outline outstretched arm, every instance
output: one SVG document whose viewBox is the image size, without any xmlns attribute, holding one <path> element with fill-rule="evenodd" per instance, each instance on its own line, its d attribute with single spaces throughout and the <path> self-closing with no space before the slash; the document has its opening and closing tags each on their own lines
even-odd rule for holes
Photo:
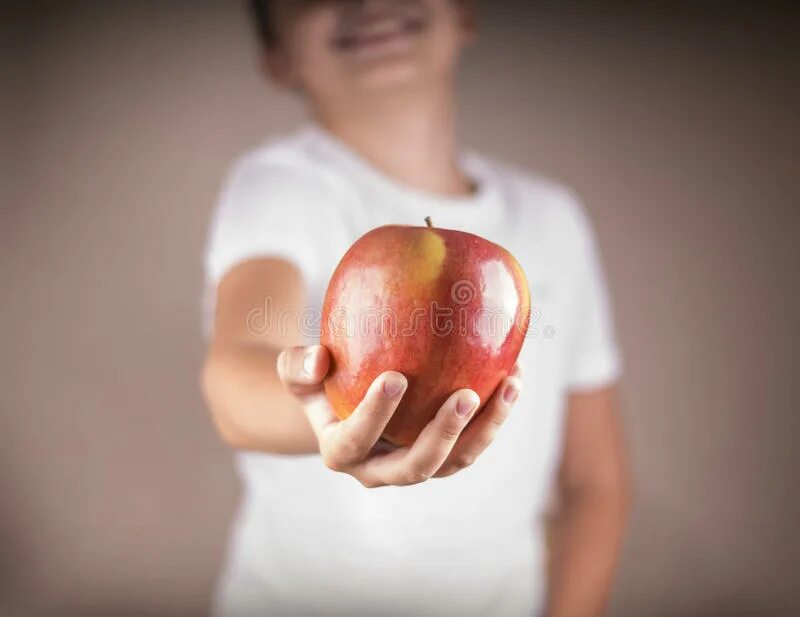
<svg viewBox="0 0 800 617">
<path fill-rule="evenodd" d="M 203 390 L 221 436 L 233 447 L 277 453 L 321 453 L 323 462 L 334 470 L 352 475 L 367 487 L 414 484 L 435 477 L 447 476 L 471 464 L 490 443 L 507 416 L 522 386 L 517 372 L 504 379 L 474 422 L 470 422 L 481 401 L 473 390 L 463 389 L 453 393 L 411 446 L 387 450 L 379 445 L 379 438 L 405 392 L 408 383 L 402 374 L 391 371 L 378 375 L 352 415 L 342 422 L 336 418 L 323 392 L 322 382 L 330 366 L 328 351 L 322 346 L 299 347 L 303 337 L 296 320 L 304 303 L 301 277 L 290 263 L 272 259 L 247 261 L 227 274 L 219 286 L 214 334 L 203 372 Z M 277 319 L 282 313 L 289 318 Z"/>
<path fill-rule="evenodd" d="M 318 453 L 317 441 L 299 402 L 283 385 L 277 370 L 277 360 L 284 347 L 301 344 L 303 340 L 297 317 L 305 302 L 303 283 L 300 272 L 288 262 L 276 259 L 259 259 L 244 262 L 229 271 L 218 285 L 213 335 L 208 348 L 202 375 L 202 387 L 207 403 L 220 436 L 233 448 L 288 454 Z"/>
</svg>

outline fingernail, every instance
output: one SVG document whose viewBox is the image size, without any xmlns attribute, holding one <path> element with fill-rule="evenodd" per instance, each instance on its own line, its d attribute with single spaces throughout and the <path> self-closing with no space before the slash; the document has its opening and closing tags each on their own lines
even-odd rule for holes
<svg viewBox="0 0 800 617">
<path fill-rule="evenodd" d="M 404 383 L 397 379 L 387 379 L 382 385 L 382 390 L 385 396 L 389 398 L 392 398 L 396 396 L 402 391 L 404 387 Z"/>
<path fill-rule="evenodd" d="M 457 402 L 456 409 L 456 414 L 461 417 L 465 417 L 477 407 L 477 401 L 473 397 L 467 396 L 461 396 Z"/>
<path fill-rule="evenodd" d="M 303 357 L 303 366 L 302 364 L 303 371 L 306 375 L 311 376 L 313 375 L 316 362 L 315 361 L 315 351 L 310 351 Z"/>
<path fill-rule="evenodd" d="M 519 390 L 515 385 L 508 384 L 503 392 L 503 401 L 508 405 L 514 403 L 517 398 L 519 394 Z"/>
</svg>

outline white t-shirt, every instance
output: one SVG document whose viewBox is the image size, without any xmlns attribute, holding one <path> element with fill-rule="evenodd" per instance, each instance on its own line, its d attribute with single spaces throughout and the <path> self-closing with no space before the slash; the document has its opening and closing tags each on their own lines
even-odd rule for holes
<svg viewBox="0 0 800 617">
<path fill-rule="evenodd" d="M 256 149 L 234 163 L 212 223 L 206 257 L 206 326 L 211 325 L 216 284 L 237 262 L 262 256 L 279 256 L 295 264 L 304 277 L 310 304 L 306 319 L 309 324 L 318 316 L 328 281 L 341 256 L 364 232 L 385 224 L 423 225 L 429 215 L 437 227 L 471 231 L 505 247 L 519 260 L 530 284 L 533 319 L 519 359 L 526 386 L 497 438 L 473 466 L 450 477 L 407 487 L 363 488 L 354 478 L 328 470 L 318 457 L 239 453 L 237 459 L 245 490 L 215 598 L 216 613 L 227 616 L 274 615 L 459 615 L 534 615 L 541 606 L 545 589 L 542 523 L 560 453 L 566 391 L 598 387 L 617 380 L 620 365 L 604 281 L 590 225 L 575 195 L 556 184 L 469 153 L 461 163 L 478 188 L 472 197 L 448 198 L 417 191 L 393 181 L 323 130 L 315 126 Z"/>
</svg>

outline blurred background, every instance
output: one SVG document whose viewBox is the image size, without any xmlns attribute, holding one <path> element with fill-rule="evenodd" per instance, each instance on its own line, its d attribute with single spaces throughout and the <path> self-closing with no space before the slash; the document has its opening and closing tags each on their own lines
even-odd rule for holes
<svg viewBox="0 0 800 617">
<path fill-rule="evenodd" d="M 208 219 L 226 167 L 234 156 L 270 136 L 289 131 L 305 120 L 296 100 L 267 86 L 257 72 L 250 26 L 241 2 L 30 2 L 0 4 L 0 199 L 0 342 L 0 613 L 11 615 L 202 615 L 205 609 L 239 491 L 230 454 L 215 436 L 196 385 L 203 352 L 200 323 L 201 259 Z M 626 358 L 624 405 L 635 464 L 636 502 L 610 612 L 613 616 L 788 616 L 800 614 L 800 489 L 800 410 L 798 406 L 800 142 L 799 18 L 791 3 L 551 1 L 482 3 L 482 39 L 466 61 L 460 84 L 464 143 L 560 180 L 580 191 L 593 215 L 615 299 L 617 323 Z"/>
</svg>

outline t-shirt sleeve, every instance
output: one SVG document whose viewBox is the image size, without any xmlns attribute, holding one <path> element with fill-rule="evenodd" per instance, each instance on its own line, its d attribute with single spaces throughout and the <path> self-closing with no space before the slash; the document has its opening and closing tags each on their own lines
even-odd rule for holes
<svg viewBox="0 0 800 617">
<path fill-rule="evenodd" d="M 300 272 L 307 290 L 314 289 L 320 275 L 317 232 L 324 192 L 318 179 L 297 169 L 282 165 L 249 162 L 235 164 L 224 184 L 210 225 L 205 255 L 204 329 L 209 332 L 213 317 L 217 286 L 227 272 L 240 263 L 252 259 L 270 257 L 283 259 L 294 265 Z"/>
<path fill-rule="evenodd" d="M 612 384 L 620 377 L 622 365 L 621 356 L 615 333 L 609 292 L 592 226 L 582 206 L 578 205 L 575 209 L 578 245 L 575 260 L 575 316 L 569 352 L 567 381 L 570 390 L 588 390 Z"/>
</svg>

